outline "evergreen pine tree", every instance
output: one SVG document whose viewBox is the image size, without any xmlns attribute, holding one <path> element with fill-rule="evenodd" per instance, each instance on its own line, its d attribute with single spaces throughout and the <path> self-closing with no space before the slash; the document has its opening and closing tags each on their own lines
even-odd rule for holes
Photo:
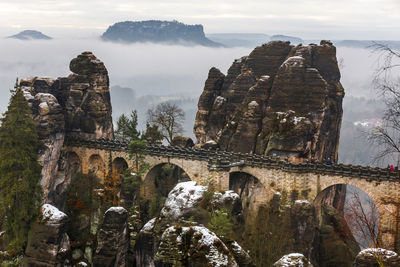
<svg viewBox="0 0 400 267">
<path fill-rule="evenodd" d="M 124 114 L 122 114 L 119 118 L 117 122 L 117 128 L 116 133 L 121 135 L 124 139 L 126 139 L 130 141 L 139 139 L 140 133 L 137 129 L 138 121 L 137 113 L 135 109 L 134 111 L 132 111 L 129 118 Z"/>
<path fill-rule="evenodd" d="M 158 145 L 162 143 L 163 138 L 164 138 L 162 133 L 160 131 L 158 125 L 154 124 L 153 125 L 148 122 L 146 124 L 146 129 L 141 138 L 147 142 L 149 144 L 156 144 Z"/>
<path fill-rule="evenodd" d="M 41 168 L 38 162 L 37 150 L 38 148 L 38 137 L 35 124 L 31 116 L 31 111 L 23 95 L 22 89 L 16 85 L 14 90 L 11 91 L 12 93 L 8 108 L 1 120 L 2 124 L 0 128 L 0 217 L 5 218 L 5 228 L 9 252 L 17 254 L 23 250 L 26 244 L 29 228 L 39 214 L 41 195 L 41 188 L 39 184 L 41 177 Z"/>
</svg>

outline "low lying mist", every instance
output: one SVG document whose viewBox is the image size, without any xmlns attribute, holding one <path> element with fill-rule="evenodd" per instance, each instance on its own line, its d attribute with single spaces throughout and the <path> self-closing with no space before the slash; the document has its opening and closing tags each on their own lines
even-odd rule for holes
<svg viewBox="0 0 400 267">
<path fill-rule="evenodd" d="M 69 75 L 69 61 L 84 51 L 92 51 L 98 58 L 104 62 L 109 72 L 114 118 L 133 109 L 138 109 L 140 124 L 142 129 L 145 121 L 144 112 L 150 107 L 164 101 L 174 101 L 182 106 L 186 113 L 185 134 L 193 137 L 192 130 L 195 114 L 197 110 L 197 101 L 202 91 L 209 69 L 214 66 L 218 68 L 225 73 L 235 58 L 241 57 L 249 54 L 252 49 L 248 48 L 210 48 L 197 46 L 191 47 L 142 43 L 138 44 L 122 44 L 107 42 L 96 39 L 33 41 L 23 41 L 11 39 L 2 39 L 0 43 L 0 111 L 4 112 L 7 106 L 9 97 L 9 90 L 13 87 L 16 78 L 24 78 L 32 76 L 40 76 L 56 78 Z M 364 119 L 366 113 L 361 111 L 360 118 L 354 116 L 355 105 L 364 103 L 356 99 L 361 97 L 366 101 L 377 98 L 376 93 L 372 88 L 372 80 L 378 61 L 378 55 L 367 49 L 338 47 L 337 54 L 342 75 L 342 83 L 345 89 L 346 95 L 344 103 L 344 125 L 350 126 L 355 120 Z M 368 112 L 369 117 L 380 117 L 380 108 L 374 112 Z M 352 162 L 353 158 L 345 157 L 347 163 Z M 342 133 L 350 132 L 342 128 Z M 344 147 L 339 151 L 343 154 Z"/>
</svg>

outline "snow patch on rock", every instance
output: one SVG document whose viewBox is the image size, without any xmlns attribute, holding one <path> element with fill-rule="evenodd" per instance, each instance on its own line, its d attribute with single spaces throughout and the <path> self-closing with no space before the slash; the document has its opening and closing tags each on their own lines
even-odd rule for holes
<svg viewBox="0 0 400 267">
<path fill-rule="evenodd" d="M 110 207 L 105 213 L 111 212 L 115 212 L 121 214 L 127 212 L 125 208 L 118 206 L 116 207 Z"/>
<path fill-rule="evenodd" d="M 280 259 L 276 262 L 275 262 L 273 266 L 278 267 L 312 267 L 311 263 L 309 262 L 303 254 L 297 253 L 290 253 L 292 254 L 285 255 Z"/>
<path fill-rule="evenodd" d="M 191 240 L 197 240 L 197 244 L 193 244 L 204 252 L 209 265 L 217 267 L 228 266 L 239 266 L 235 263 L 229 262 L 229 255 L 222 253 L 228 251 L 228 249 L 224 243 L 212 232 L 204 226 L 200 226 L 182 227 L 178 232 L 176 226 L 171 226 L 165 230 L 161 239 L 165 239 L 169 236 L 180 233 L 176 238 L 177 243 L 180 244 L 184 235 L 190 231 L 194 231 L 193 236 L 197 237 Z"/>
<path fill-rule="evenodd" d="M 151 232 L 153 229 L 155 224 L 156 218 L 154 218 L 150 220 L 142 227 L 141 231 Z"/>
<path fill-rule="evenodd" d="M 165 202 L 164 206 L 161 211 L 161 216 L 169 219 L 170 220 L 174 220 L 179 219 L 182 215 L 184 210 L 192 208 L 197 204 L 198 204 L 207 188 L 206 186 L 202 186 L 196 185 L 196 182 L 192 181 L 188 181 L 190 182 L 185 182 L 179 183 L 175 186 L 173 190 L 171 190 L 166 201 Z"/>
<path fill-rule="evenodd" d="M 358 256 L 369 257 L 375 257 L 375 255 L 377 255 L 381 256 L 384 261 L 389 260 L 392 258 L 397 258 L 398 256 L 398 254 L 396 252 L 388 250 L 381 248 L 368 248 L 363 250 L 358 254 L 357 258 Z"/>
<path fill-rule="evenodd" d="M 46 204 L 42 205 L 42 210 L 41 208 L 43 219 L 49 222 L 57 222 L 62 221 L 62 220 L 67 218 L 67 215 L 55 207 L 49 204 Z"/>
</svg>

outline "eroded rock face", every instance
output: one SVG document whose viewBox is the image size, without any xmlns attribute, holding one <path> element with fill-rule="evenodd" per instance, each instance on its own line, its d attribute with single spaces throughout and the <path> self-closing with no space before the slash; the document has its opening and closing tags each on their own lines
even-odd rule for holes
<svg viewBox="0 0 400 267">
<path fill-rule="evenodd" d="M 170 192 L 159 216 L 146 223 L 138 235 L 135 248 L 136 256 L 136 266 L 254 266 L 249 255 L 236 242 L 223 240 L 214 233 L 205 227 L 210 219 L 208 211 L 202 206 L 203 196 L 208 187 L 196 185 L 196 182 L 184 182 L 176 185 L 174 189 Z M 238 195 L 232 191 L 227 191 L 223 193 L 219 192 L 215 193 L 208 204 L 215 209 L 220 209 L 224 208 L 236 216 L 240 216 L 240 200 Z"/>
<path fill-rule="evenodd" d="M 354 262 L 354 267 L 375 267 L 382 266 L 378 264 L 378 258 L 383 264 L 383 266 L 391 267 L 400 266 L 400 256 L 396 253 L 392 251 L 380 248 L 369 248 L 361 251 L 357 256 Z"/>
<path fill-rule="evenodd" d="M 104 219 L 98 235 L 98 242 L 93 261 L 94 266 L 126 266 L 127 262 L 127 253 L 129 244 L 128 233 L 127 219 L 128 213 L 124 208 L 120 207 L 112 207 L 105 212 Z"/>
<path fill-rule="evenodd" d="M 67 225 L 66 224 L 68 219 L 67 215 L 63 213 L 53 206 L 48 204 L 44 204 L 41 210 L 43 217 L 41 221 L 34 224 L 32 228 L 25 253 L 26 254 L 24 266 L 47 267 L 54 266 L 64 266 L 69 264 L 71 254 L 69 237 L 66 232 Z"/>
<path fill-rule="evenodd" d="M 334 161 L 337 160 L 338 143 L 342 114 L 342 99 L 345 91 L 340 83 L 340 74 L 336 57 L 336 48 L 328 41 L 321 41 L 320 45 L 312 44 L 305 47 L 300 45 L 295 47 L 288 42 L 274 41 L 256 48 L 247 56 L 235 61 L 229 69 L 226 76 L 215 68 L 211 69 L 202 94 L 199 101 L 194 130 L 198 145 L 204 145 L 211 141 L 216 142 L 221 149 L 232 151 L 248 153 L 271 154 L 305 159 L 313 157 L 321 161 L 329 157 Z"/>
<path fill-rule="evenodd" d="M 178 265 L 185 266 L 189 265 L 194 266 L 228 266 L 235 267 L 239 266 L 225 244 L 212 232 L 203 226 L 179 227 L 172 226 L 167 228 L 162 235 L 160 244 L 157 252 L 155 256 L 155 266 L 159 266 Z"/>
<path fill-rule="evenodd" d="M 70 68 L 73 73 L 65 78 L 52 79 L 35 77 L 21 80 L 20 85 L 23 89 L 24 95 L 32 110 L 40 141 L 39 160 L 42 166 L 42 178 L 41 183 L 44 193 L 44 203 L 55 203 L 57 207 L 61 207 L 63 193 L 69 180 L 66 170 L 68 163 L 68 158 L 63 156 L 61 152 L 65 137 L 69 136 L 90 139 L 113 139 L 112 111 L 110 98 L 108 73 L 103 63 L 90 52 L 84 52 L 71 61 Z"/>
</svg>

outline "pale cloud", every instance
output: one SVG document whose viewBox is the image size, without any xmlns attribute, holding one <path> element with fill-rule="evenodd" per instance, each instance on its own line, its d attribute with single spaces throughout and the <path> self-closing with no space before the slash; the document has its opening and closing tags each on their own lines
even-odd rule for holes
<svg viewBox="0 0 400 267">
<path fill-rule="evenodd" d="M 238 0 L 221 1 L 205 0 L 151 0 L 116 0 L 112 1 L 98 0 L 42 0 L 38 1 L 26 0 L 1 0 L 0 7 L 0 25 L 4 28 L 9 28 L 13 25 L 19 25 L 23 28 L 37 28 L 44 31 L 50 25 L 53 30 L 57 28 L 62 29 L 68 28 L 100 30 L 118 21 L 131 20 L 160 19 L 174 19 L 191 24 L 204 24 L 206 32 L 254 32 L 291 34 L 295 33 L 304 38 L 318 38 L 322 35 L 328 34 L 330 38 L 377 39 L 396 39 L 398 30 L 400 26 L 400 6 L 398 0 L 340 0 L 332 1 L 310 0 L 288 0 L 284 1 L 272 0 L 250 0 L 246 1 Z"/>
</svg>

